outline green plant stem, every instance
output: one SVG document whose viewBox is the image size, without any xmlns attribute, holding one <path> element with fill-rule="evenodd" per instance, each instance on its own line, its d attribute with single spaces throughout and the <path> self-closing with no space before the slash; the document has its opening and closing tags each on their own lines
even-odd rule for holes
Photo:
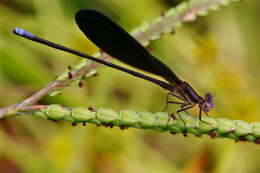
<svg viewBox="0 0 260 173">
<path fill-rule="evenodd" d="M 260 143 L 260 122 L 249 123 L 239 120 L 231 120 L 223 118 L 202 117 L 202 121 L 183 112 L 180 116 L 174 115 L 170 115 L 166 112 L 162 112 L 152 113 L 145 111 L 136 112 L 131 110 L 126 110 L 116 111 L 105 108 L 98 108 L 98 109 L 78 107 L 72 108 L 66 108 L 59 105 L 36 105 L 32 106 L 24 107 L 21 113 L 49 120 L 61 121 L 60 120 L 72 122 L 74 126 L 78 123 L 91 123 L 100 126 L 112 127 L 116 126 L 122 129 L 125 129 L 130 127 L 142 129 L 150 129 L 175 134 L 182 133 L 185 137 L 189 133 L 197 136 L 208 135 L 212 138 L 229 138 L 238 141 L 246 141 L 258 144 Z"/>
</svg>

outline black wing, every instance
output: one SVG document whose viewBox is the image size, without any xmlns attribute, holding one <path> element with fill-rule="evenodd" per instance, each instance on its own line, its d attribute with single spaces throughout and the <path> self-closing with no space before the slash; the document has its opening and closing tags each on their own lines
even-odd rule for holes
<svg viewBox="0 0 260 173">
<path fill-rule="evenodd" d="M 105 52 L 123 62 L 132 66 L 162 77 L 171 83 L 179 84 L 181 81 L 171 69 L 161 61 L 154 57 L 136 40 L 122 28 L 105 15 L 97 11 L 89 9 L 84 9 L 76 12 L 75 19 L 77 24 L 82 32 L 96 45 Z"/>
</svg>

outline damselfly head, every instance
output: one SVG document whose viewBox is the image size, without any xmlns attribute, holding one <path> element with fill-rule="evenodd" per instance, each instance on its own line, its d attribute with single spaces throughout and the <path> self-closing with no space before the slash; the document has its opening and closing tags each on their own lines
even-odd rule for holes
<svg viewBox="0 0 260 173">
<path fill-rule="evenodd" d="M 208 112 L 214 108 L 213 95 L 211 93 L 207 93 L 206 92 L 205 97 L 203 101 L 200 105 L 200 107 L 204 112 Z"/>
</svg>

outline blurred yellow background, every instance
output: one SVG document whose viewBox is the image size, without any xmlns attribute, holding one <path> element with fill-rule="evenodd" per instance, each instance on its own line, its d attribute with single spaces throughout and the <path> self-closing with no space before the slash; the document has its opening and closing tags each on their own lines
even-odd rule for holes
<svg viewBox="0 0 260 173">
<path fill-rule="evenodd" d="M 249 143 L 236 143 L 228 139 L 211 139 L 207 136 L 198 138 L 191 135 L 187 137 L 156 132 L 148 130 L 128 129 L 123 131 L 116 128 L 97 127 L 93 125 L 71 127 L 70 123 L 48 121 L 26 116 L 13 117 L 15 118 L 1 119 L 0 124 L 0 172 L 26 172 L 30 173 L 39 172 L 71 172 L 75 173 L 86 172 L 107 173 L 118 172 L 122 173 L 143 172 L 155 173 L 168 172 L 213 172 L 217 173 L 228 172 L 242 173 L 247 172 L 260 172 L 259 158 L 260 150 L 259 146 Z M 210 112 L 210 116 L 217 117 L 225 117 L 229 119 L 238 119 L 251 122 L 260 120 L 260 46 L 259 41 L 260 30 L 259 11 L 260 1 L 256 0 L 245 1 L 233 3 L 203 17 L 199 17 L 195 22 L 187 23 L 176 29 L 176 35 L 165 35 L 162 39 L 152 42 L 153 54 L 167 64 L 183 79 L 188 82 L 200 93 L 213 92 L 215 101 L 215 110 Z M 91 54 L 98 50 L 79 30 L 74 21 L 74 15 L 77 10 L 84 8 L 91 8 L 99 10 L 111 17 L 128 31 L 138 26 L 145 20 L 150 21 L 168 9 L 183 1 L 177 0 L 74 0 L 46 0 L 42 1 L 30 0 L 0 0 L 0 103 L 2 107 L 16 103 L 43 87 L 53 79 L 55 75 L 59 75 L 70 65 L 76 64 L 80 58 L 20 38 L 12 34 L 12 29 L 17 26 L 28 30 L 44 38 L 49 39 L 84 52 Z M 153 84 L 107 67 L 98 68 L 98 76 L 85 80 L 85 88 L 71 87 L 65 89 L 62 95 L 42 99 L 40 104 L 50 104 L 55 103 L 67 106 L 84 106 L 105 107 L 119 110 L 127 108 L 138 111 L 145 110 L 153 112 L 162 111 L 166 95 L 165 91 Z M 192 113 L 197 116 L 197 109 Z"/>
</svg>

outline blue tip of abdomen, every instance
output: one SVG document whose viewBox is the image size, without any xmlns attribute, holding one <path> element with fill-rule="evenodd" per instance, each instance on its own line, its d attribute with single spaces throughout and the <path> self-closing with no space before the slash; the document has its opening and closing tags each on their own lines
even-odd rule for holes
<svg viewBox="0 0 260 173">
<path fill-rule="evenodd" d="M 13 33 L 17 35 L 18 35 L 28 38 L 32 38 L 35 36 L 33 34 L 21 28 L 17 27 L 13 29 Z"/>
</svg>

